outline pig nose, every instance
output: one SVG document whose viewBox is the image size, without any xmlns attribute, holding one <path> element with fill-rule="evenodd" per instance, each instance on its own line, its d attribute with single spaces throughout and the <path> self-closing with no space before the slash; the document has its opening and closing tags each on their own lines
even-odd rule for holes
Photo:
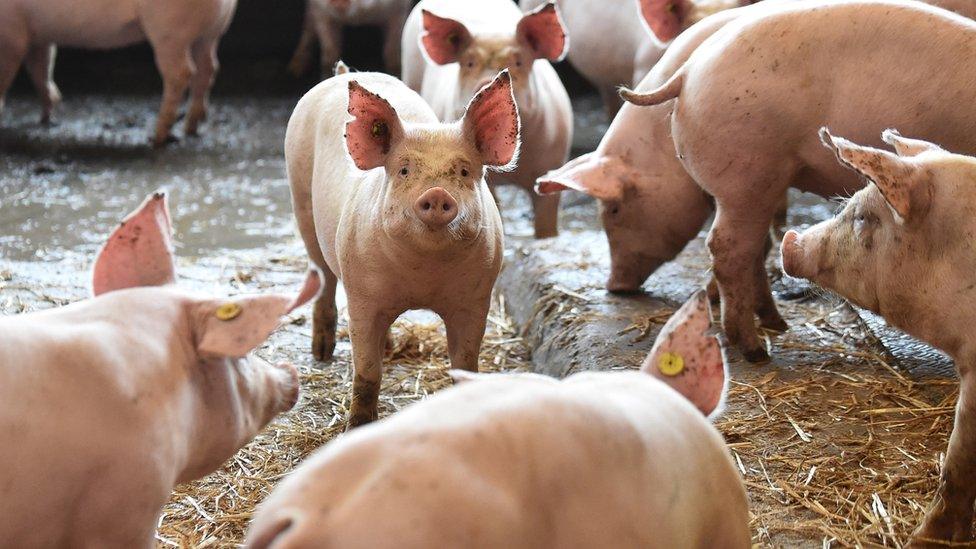
<svg viewBox="0 0 976 549">
<path fill-rule="evenodd" d="M 414 204 L 414 210 L 419 219 L 431 228 L 441 228 L 452 222 L 458 216 L 458 205 L 455 199 L 444 189 L 440 187 L 434 187 L 423 193 Z"/>
<path fill-rule="evenodd" d="M 781 247 L 781 259 L 783 270 L 787 275 L 795 277 L 803 277 L 799 270 L 801 259 L 800 234 L 793 230 L 789 230 L 784 236 Z"/>
</svg>

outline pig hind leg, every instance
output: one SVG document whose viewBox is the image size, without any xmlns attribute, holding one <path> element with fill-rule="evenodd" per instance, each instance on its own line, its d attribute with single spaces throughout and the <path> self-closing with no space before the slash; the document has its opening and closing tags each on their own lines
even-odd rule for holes
<svg viewBox="0 0 976 549">
<path fill-rule="evenodd" d="M 394 319 L 398 315 L 385 315 L 351 299 L 349 305 L 350 314 L 349 329 L 352 346 L 354 374 L 351 405 L 346 429 L 351 429 L 377 420 L 378 414 L 378 401 L 382 370 L 382 363 L 387 335 Z"/>
<path fill-rule="evenodd" d="M 757 257 L 753 270 L 756 305 L 756 314 L 762 327 L 773 331 L 782 332 L 787 330 L 788 326 L 780 314 L 773 298 L 769 282 L 769 278 L 766 268 L 766 261 L 772 246 L 771 234 L 767 233 L 762 254 Z"/>
<path fill-rule="evenodd" d="M 178 112 L 195 71 L 191 56 L 190 45 L 174 43 L 165 41 L 161 43 L 153 43 L 154 52 L 157 66 L 162 76 L 164 88 L 161 104 L 153 140 L 153 146 L 159 147 L 176 140 L 171 134 L 171 130 L 178 117 Z"/>
<path fill-rule="evenodd" d="M 390 18 L 385 26 L 384 47 L 383 51 L 384 65 L 388 73 L 395 75 L 401 74 L 401 49 L 402 33 L 408 13 L 405 9 Z"/>
<path fill-rule="evenodd" d="M 762 273 L 763 280 L 767 282 L 763 265 L 763 249 L 773 211 L 767 215 L 750 208 L 731 208 L 718 201 L 716 218 L 707 240 L 712 257 L 715 278 L 718 284 L 722 305 L 722 317 L 723 327 L 730 342 L 737 345 L 747 360 L 757 362 L 768 360 L 769 356 L 759 337 L 754 321 L 754 314 L 759 309 L 756 297 L 763 287 L 756 288 L 758 281 L 757 270 Z M 769 292 L 767 284 L 764 291 Z"/>
<path fill-rule="evenodd" d="M 914 536 L 914 542 L 919 546 L 930 540 L 961 542 L 971 541 L 976 493 L 976 374 L 971 365 L 959 364 L 961 382 L 954 427 L 951 434 L 941 479 L 934 501 L 930 506 L 923 523 Z"/>
<path fill-rule="evenodd" d="M 327 14 L 314 9 L 315 13 L 313 20 L 314 28 L 320 44 L 320 58 L 321 76 L 324 78 L 332 77 L 334 66 L 341 56 L 341 48 L 343 32 L 343 28 L 342 23 L 334 19 Z"/>
<path fill-rule="evenodd" d="M 599 92 L 609 118 L 612 121 L 623 105 L 623 101 L 620 97 L 616 86 L 602 86 L 599 88 Z"/>
<path fill-rule="evenodd" d="M 186 135 L 194 136 L 198 135 L 199 123 L 206 120 L 210 93 L 219 65 L 216 48 L 218 43 L 216 39 L 204 39 L 194 44 L 192 50 L 192 56 L 195 68 L 190 85 L 190 106 L 185 128 Z"/>
<path fill-rule="evenodd" d="M 45 125 L 50 123 L 53 111 L 61 100 L 61 94 L 52 77 L 56 48 L 52 43 L 33 47 L 27 53 L 25 67 L 38 94 L 42 105 L 41 123 Z"/>
<path fill-rule="evenodd" d="M 336 341 L 336 334 L 338 315 L 335 300 L 338 280 L 336 276 L 323 262 L 322 270 L 324 279 L 322 292 L 314 304 L 312 332 L 312 353 L 315 360 L 326 361 L 333 357 Z"/>
<path fill-rule="evenodd" d="M 315 34 L 314 19 L 315 15 L 311 5 L 314 0 L 307 0 L 302 32 L 298 44 L 288 65 L 288 71 L 297 78 L 305 74 L 308 70 L 312 60 L 312 50 L 316 39 Z"/>
<path fill-rule="evenodd" d="M 6 92 L 12 84 L 28 50 L 28 37 L 26 33 L 26 28 L 18 32 L 17 28 L 5 28 L 0 31 L 0 114 L 3 110 Z M 10 30 L 14 31 L 8 34 Z"/>
<path fill-rule="evenodd" d="M 535 238 L 540 239 L 554 237 L 558 235 L 558 213 L 561 193 L 555 193 L 547 195 L 540 195 L 530 190 L 534 217 L 534 224 Z"/>
</svg>

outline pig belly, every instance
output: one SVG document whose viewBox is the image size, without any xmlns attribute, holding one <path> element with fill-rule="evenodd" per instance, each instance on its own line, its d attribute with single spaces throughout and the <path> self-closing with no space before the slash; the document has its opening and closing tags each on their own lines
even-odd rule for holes
<svg viewBox="0 0 976 549">
<path fill-rule="evenodd" d="M 130 0 L 23 0 L 32 32 L 32 42 L 36 44 L 46 44 L 51 43 L 63 46 L 98 49 L 107 49 L 121 47 L 145 40 L 145 35 L 139 20 L 136 3 Z"/>
</svg>

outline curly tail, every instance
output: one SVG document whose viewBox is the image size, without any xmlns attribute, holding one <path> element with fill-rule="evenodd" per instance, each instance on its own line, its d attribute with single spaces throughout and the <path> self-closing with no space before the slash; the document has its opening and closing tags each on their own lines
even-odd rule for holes
<svg viewBox="0 0 976 549">
<path fill-rule="evenodd" d="M 684 78 L 684 71 L 680 70 L 663 85 L 653 90 L 646 93 L 639 93 L 625 87 L 621 87 L 618 92 L 621 98 L 627 102 L 640 106 L 646 106 L 657 105 L 678 97 L 682 89 Z"/>
</svg>

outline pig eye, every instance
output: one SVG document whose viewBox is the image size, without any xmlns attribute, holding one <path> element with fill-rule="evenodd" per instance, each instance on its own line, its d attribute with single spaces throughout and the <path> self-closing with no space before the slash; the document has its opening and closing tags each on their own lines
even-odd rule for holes
<svg viewBox="0 0 976 549">
<path fill-rule="evenodd" d="M 409 170 L 408 167 L 405 166 L 401 168 L 400 173 L 401 176 L 406 176 L 409 174 Z"/>
<path fill-rule="evenodd" d="M 460 176 L 465 178 L 469 176 L 469 172 L 468 169 L 465 168 L 461 168 L 460 173 L 462 175 Z"/>
<path fill-rule="evenodd" d="M 475 64 L 473 61 L 468 61 L 466 64 L 467 68 L 473 68 Z"/>
<path fill-rule="evenodd" d="M 608 212 L 612 215 L 617 215 L 619 212 L 619 205 L 614 204 L 616 205 L 611 206 Z"/>
</svg>

